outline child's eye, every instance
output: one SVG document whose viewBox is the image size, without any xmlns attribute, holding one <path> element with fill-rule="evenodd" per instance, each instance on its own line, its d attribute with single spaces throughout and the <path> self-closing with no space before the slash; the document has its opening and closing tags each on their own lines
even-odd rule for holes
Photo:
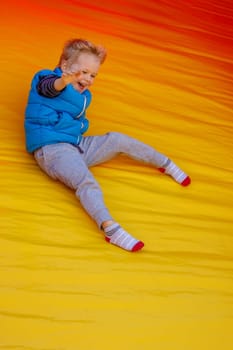
<svg viewBox="0 0 233 350">
<path fill-rule="evenodd" d="M 85 71 L 82 71 L 82 73 L 87 74 L 87 71 L 83 70 Z"/>
</svg>

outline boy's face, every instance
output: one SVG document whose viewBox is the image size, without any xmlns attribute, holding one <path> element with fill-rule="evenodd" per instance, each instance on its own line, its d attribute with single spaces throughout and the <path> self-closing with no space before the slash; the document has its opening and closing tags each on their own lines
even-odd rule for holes
<svg viewBox="0 0 233 350">
<path fill-rule="evenodd" d="M 94 82 L 95 77 L 97 76 L 100 65 L 100 61 L 96 55 L 90 53 L 86 53 L 82 52 L 76 57 L 72 57 L 68 60 L 63 62 L 61 68 L 63 72 L 72 76 L 72 80 L 71 83 L 74 88 L 81 93 L 90 87 Z"/>
</svg>

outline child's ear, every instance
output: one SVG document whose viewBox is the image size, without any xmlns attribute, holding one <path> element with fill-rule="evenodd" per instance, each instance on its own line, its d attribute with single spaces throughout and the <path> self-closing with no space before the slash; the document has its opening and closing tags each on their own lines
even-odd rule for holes
<svg viewBox="0 0 233 350">
<path fill-rule="evenodd" d="M 67 66 L 67 61 L 65 60 L 63 60 L 61 64 L 61 70 L 64 71 L 66 70 Z"/>
</svg>

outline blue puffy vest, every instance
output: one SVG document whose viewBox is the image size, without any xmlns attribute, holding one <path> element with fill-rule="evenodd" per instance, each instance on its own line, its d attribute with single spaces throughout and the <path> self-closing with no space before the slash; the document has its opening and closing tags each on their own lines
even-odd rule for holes
<svg viewBox="0 0 233 350">
<path fill-rule="evenodd" d="M 89 126 L 89 123 L 85 115 L 85 112 L 91 101 L 91 94 L 89 90 L 85 90 L 82 94 L 75 90 L 71 84 L 67 85 L 65 89 L 57 96 L 52 98 L 41 96 L 37 91 L 37 86 L 41 78 L 47 75 L 53 74 L 61 76 L 62 72 L 58 67 L 54 71 L 48 70 L 43 70 L 37 73 L 32 80 L 30 94 L 29 92 L 28 102 L 25 113 L 25 123 L 24 123 L 26 139 L 26 145 L 27 151 L 31 153 L 43 146 L 56 143 L 63 142 L 75 144 L 79 144 L 83 135 L 87 130 Z"/>
</svg>

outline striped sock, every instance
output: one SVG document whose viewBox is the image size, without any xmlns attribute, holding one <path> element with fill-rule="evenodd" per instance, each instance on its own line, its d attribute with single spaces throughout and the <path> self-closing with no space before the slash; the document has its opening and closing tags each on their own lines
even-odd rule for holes
<svg viewBox="0 0 233 350">
<path fill-rule="evenodd" d="M 158 170 L 173 177 L 175 181 L 182 185 L 183 186 L 188 186 L 191 182 L 191 180 L 189 176 L 185 173 L 174 163 L 169 159 L 167 159 L 167 160 L 163 167 L 162 168 L 158 168 Z"/>
<path fill-rule="evenodd" d="M 110 243 L 114 244 L 126 250 L 134 252 L 139 250 L 143 248 L 144 244 L 144 243 L 136 239 L 129 234 L 117 223 L 114 223 L 109 226 L 104 228 L 105 236 L 106 241 Z"/>
</svg>

